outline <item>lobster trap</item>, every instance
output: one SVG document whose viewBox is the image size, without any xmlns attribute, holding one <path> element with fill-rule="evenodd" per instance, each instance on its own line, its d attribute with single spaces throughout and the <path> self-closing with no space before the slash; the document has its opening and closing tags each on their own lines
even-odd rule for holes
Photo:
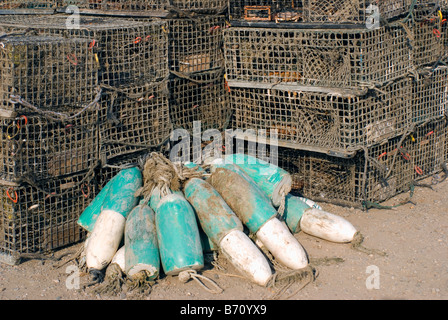
<svg viewBox="0 0 448 320">
<path fill-rule="evenodd" d="M 411 148 L 414 159 L 414 180 L 421 180 L 429 176 L 433 175 L 442 171 L 444 165 L 446 165 L 448 145 L 448 135 L 447 120 L 445 116 L 427 123 L 423 124 L 417 127 L 414 132 L 412 138 L 413 143 Z"/>
<path fill-rule="evenodd" d="M 35 14 L 54 13 L 57 7 L 57 0 L 0 0 L 0 14 Z"/>
<path fill-rule="evenodd" d="M 90 109 L 73 111 L 67 111 L 65 119 L 53 119 L 37 113 L 16 114 L 9 117 L 0 117 L 0 125 L 2 129 L 0 137 L 0 179 L 13 182 L 46 180 L 89 170 L 97 165 L 98 153 L 98 111 L 95 103 Z"/>
<path fill-rule="evenodd" d="M 381 88 L 381 91 L 367 90 L 363 92 L 329 91 L 300 91 L 291 89 L 270 89 L 269 84 L 263 88 L 245 88 L 231 87 L 230 95 L 233 113 L 232 124 L 233 129 L 240 129 L 244 134 L 247 130 L 262 131 L 269 137 L 275 136 L 279 145 L 290 148 L 314 151 L 346 157 L 354 154 L 359 149 L 373 145 L 397 136 L 406 131 L 410 122 L 411 78 L 403 78 Z"/>
<path fill-rule="evenodd" d="M 282 0 L 278 1 L 270 0 L 233 0 L 229 2 L 229 14 L 231 22 L 260 22 L 293 23 L 298 22 L 306 24 L 309 23 L 322 25 L 325 24 L 352 24 L 365 25 L 369 17 L 376 13 L 384 19 L 389 20 L 399 17 L 408 12 L 409 8 L 405 0 L 388 0 L 384 1 L 366 0 L 328 0 L 324 1 L 318 0 Z"/>
<path fill-rule="evenodd" d="M 375 145 L 358 152 L 354 157 L 345 159 L 320 153 L 282 148 L 278 149 L 278 165 L 291 174 L 293 181 L 293 191 L 300 193 L 305 197 L 316 201 L 327 202 L 343 206 L 369 208 L 373 205 L 383 202 L 401 193 L 411 191 L 413 184 L 413 161 L 410 151 L 410 138 L 406 136 L 394 138 L 383 144 Z"/>
<path fill-rule="evenodd" d="M 191 133 L 193 131 L 195 122 L 199 122 L 202 130 L 214 129 L 221 130 L 227 127 L 231 114 L 229 102 L 229 89 L 226 83 L 223 69 L 219 69 L 211 71 L 199 73 L 189 76 L 180 74 L 172 78 L 169 85 L 171 94 L 170 103 L 170 117 L 175 129 L 184 129 Z"/>
<path fill-rule="evenodd" d="M 417 124 L 427 122 L 448 115 L 448 67 L 444 66 L 440 66 L 434 69 L 430 67 L 424 68 L 420 70 L 419 78 L 413 81 L 412 90 L 412 122 Z"/>
<path fill-rule="evenodd" d="M 124 86 L 107 90 L 103 96 L 101 104 L 99 119 L 100 123 L 99 128 L 100 136 L 99 140 L 100 144 L 100 155 L 102 163 L 108 163 L 110 159 L 143 150 L 148 150 L 159 146 L 166 142 L 172 130 L 172 125 L 170 120 L 168 80 L 163 81 L 130 86 Z"/>
<path fill-rule="evenodd" d="M 67 6 L 74 5 L 78 7 L 81 13 L 88 14 L 121 15 L 119 16 L 135 16 L 140 17 L 144 16 L 167 17 L 178 14 L 193 12 L 203 14 L 215 14 L 222 13 L 227 7 L 227 0 L 164 0 L 160 1 L 152 0 L 63 0 L 59 11 L 66 10 Z"/>
<path fill-rule="evenodd" d="M 27 253 L 43 253 L 85 240 L 86 232 L 77 223 L 79 216 L 95 197 L 97 192 L 92 170 L 85 173 L 48 181 L 40 185 L 20 184 L 0 184 L 0 201 L 2 209 L 0 215 L 0 261 L 12 265 L 20 263 L 21 255 Z"/>
<path fill-rule="evenodd" d="M 98 84 L 97 69 L 93 54 L 88 51 L 89 42 L 85 39 L 73 38 L 68 39 L 60 37 L 32 35 L 15 35 L 0 39 L 0 108 L 8 110 L 22 109 L 22 106 L 11 101 L 11 96 L 17 96 L 29 103 L 40 107 L 49 108 L 55 111 L 59 109 L 68 107 L 75 108 L 92 101 L 96 94 Z"/>
<path fill-rule="evenodd" d="M 429 5 L 416 5 L 413 13 L 414 19 L 409 21 L 408 24 L 413 33 L 414 37 L 411 41 L 413 61 L 416 68 L 420 68 L 426 66 L 431 66 L 437 63 L 444 53 L 445 52 L 443 31 L 442 26 L 442 19 L 440 19 L 437 8 Z"/>
<path fill-rule="evenodd" d="M 225 16 L 206 16 L 202 17 L 197 17 L 193 19 L 168 19 L 169 26 L 170 50 L 170 70 L 177 72 L 188 73 L 202 72 L 218 68 L 224 68 L 223 41 L 222 31 L 225 27 Z"/>
<path fill-rule="evenodd" d="M 95 17 L 79 16 L 79 24 L 74 23 L 68 15 L 37 16 L 4 16 L 0 22 L 0 32 L 6 33 L 17 32 L 35 32 L 46 35 L 62 35 L 67 38 L 81 38 L 88 41 L 87 45 L 92 57 L 101 85 L 118 86 L 135 82 L 150 81 L 159 81 L 169 76 L 168 61 L 168 38 L 166 21 L 159 20 L 155 21 L 140 21 L 110 17 Z"/>
<path fill-rule="evenodd" d="M 302 86 L 311 86 L 341 88 L 377 87 L 404 76 L 412 69 L 411 52 L 408 43 L 409 31 L 405 27 L 397 25 L 370 30 L 364 29 L 279 29 L 231 27 L 224 30 L 224 48 L 228 81 L 234 86 L 242 86 L 251 83 L 268 83 L 274 85 L 287 83 Z"/>
</svg>

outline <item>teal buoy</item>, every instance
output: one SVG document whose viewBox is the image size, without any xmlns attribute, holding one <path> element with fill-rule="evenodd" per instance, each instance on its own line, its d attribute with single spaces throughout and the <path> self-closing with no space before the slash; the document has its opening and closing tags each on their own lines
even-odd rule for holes
<svg viewBox="0 0 448 320">
<path fill-rule="evenodd" d="M 308 258 L 304 249 L 285 224 L 276 218 L 277 212 L 271 202 L 262 191 L 237 173 L 225 168 L 216 168 L 207 181 L 211 184 L 240 219 L 257 238 L 272 254 L 279 262 L 292 269 L 302 269 L 308 265 Z"/>
<path fill-rule="evenodd" d="M 142 175 L 140 171 L 137 167 L 127 169 L 123 169 L 117 178 L 113 180 L 101 207 L 101 212 L 98 216 L 95 222 L 86 247 L 86 264 L 88 269 L 95 270 L 102 270 L 108 265 L 117 251 L 123 237 L 125 226 L 127 216 L 138 203 L 138 199 L 134 194 L 142 185 Z"/>
<path fill-rule="evenodd" d="M 203 251 L 198 227 L 194 211 L 190 204 L 184 197 L 177 194 L 169 194 L 161 199 L 156 210 L 156 225 L 160 255 L 162 267 L 166 275 L 178 275 L 180 272 L 188 270 L 201 270 L 204 266 L 204 262 Z"/>
<path fill-rule="evenodd" d="M 149 205 L 155 213 L 162 197 L 160 193 L 160 189 L 157 187 L 155 187 L 152 192 L 150 197 L 149 204 Z M 178 190 L 176 191 L 172 191 L 170 188 L 170 192 L 174 194 L 176 194 L 183 197 L 184 196 L 182 192 L 183 191 Z"/>
<path fill-rule="evenodd" d="M 296 233 L 300 231 L 300 221 L 305 211 L 311 207 L 307 203 L 303 201 L 298 197 L 288 194 L 285 199 L 285 209 L 283 214 L 283 218 L 286 224 L 292 233 Z"/>
<path fill-rule="evenodd" d="M 261 285 L 265 285 L 272 275 L 272 273 L 268 262 L 262 253 L 247 236 L 243 232 L 243 226 L 240 220 L 212 185 L 202 179 L 192 178 L 185 185 L 184 191 L 186 198 L 195 210 L 202 228 L 207 236 L 211 241 L 237 269 L 252 281 Z"/>
<path fill-rule="evenodd" d="M 154 211 L 148 205 L 140 204 L 133 209 L 129 214 L 126 220 L 125 231 L 125 239 L 124 243 L 125 249 L 125 262 L 126 274 L 131 277 L 143 272 L 146 280 L 153 280 L 158 277 L 160 269 L 160 260 Z"/>
<path fill-rule="evenodd" d="M 292 186 L 292 179 L 289 173 L 283 169 L 260 159 L 241 153 L 226 155 L 223 162 L 230 163 L 234 163 L 243 169 L 254 181 L 259 187 L 272 201 L 274 207 L 278 207 L 281 205 L 284 198 L 291 190 Z"/>
<path fill-rule="evenodd" d="M 227 235 L 231 231 L 235 229 L 243 231 L 243 225 L 239 219 L 215 189 L 207 182 L 198 178 L 192 178 L 185 184 L 184 193 L 186 198 L 194 209 L 196 213 L 202 228 L 207 235 L 215 245 L 219 245 L 223 237 Z"/>
</svg>

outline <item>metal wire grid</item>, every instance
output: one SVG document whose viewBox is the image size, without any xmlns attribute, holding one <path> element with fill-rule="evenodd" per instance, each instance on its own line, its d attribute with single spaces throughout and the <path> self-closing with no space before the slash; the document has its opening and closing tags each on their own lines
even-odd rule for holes
<svg viewBox="0 0 448 320">
<path fill-rule="evenodd" d="M 216 129 L 220 130 L 226 128 L 230 120 L 231 112 L 229 101 L 229 89 L 226 83 L 223 70 L 219 70 L 197 73 L 188 77 L 181 77 L 175 76 L 170 81 L 170 91 L 171 95 L 170 104 L 170 114 L 171 120 L 175 129 L 184 129 L 192 133 L 195 120 L 200 122 L 201 130 Z"/>
<path fill-rule="evenodd" d="M 305 86 L 315 86 L 341 88 L 353 88 L 378 86 L 402 77 L 412 70 L 411 50 L 408 44 L 409 31 L 399 26 L 388 28 L 383 27 L 373 30 L 335 29 L 331 30 L 263 29 L 232 27 L 224 30 L 224 49 L 227 75 L 229 82 L 240 83 L 268 83 L 272 84 L 287 83 Z"/>
<path fill-rule="evenodd" d="M 98 84 L 97 71 L 93 54 L 88 51 L 88 41 L 84 39 L 43 36 L 9 36 L 0 40 L 0 108 L 11 110 L 22 108 L 10 102 L 11 95 L 17 95 L 27 102 L 40 107 L 56 110 L 69 107 L 76 108 L 93 100 L 96 93 L 96 88 Z"/>
<path fill-rule="evenodd" d="M 380 203 L 389 199 L 400 193 L 409 191 L 413 182 L 413 161 L 409 151 L 410 138 L 406 138 L 400 145 L 401 137 L 397 137 L 384 144 L 376 145 L 359 152 L 355 157 L 346 159 L 331 156 L 321 153 L 301 151 L 283 148 L 279 148 L 279 165 L 290 173 L 293 179 L 293 190 L 308 198 L 322 202 L 327 202 L 343 206 L 366 207 L 373 203 Z"/>
<path fill-rule="evenodd" d="M 65 121 L 55 121 L 40 115 L 30 113 L 18 115 L 10 118 L 0 117 L 0 124 L 2 131 L 0 137 L 0 179 L 10 181 L 20 181 L 25 179 L 34 181 L 52 179 L 58 177 L 88 170 L 96 165 L 98 160 L 98 112 L 95 108 L 85 112 L 75 118 Z M 68 114 L 74 115 L 74 111 Z"/>
<path fill-rule="evenodd" d="M 44 184 L 37 186 L 26 184 L 18 185 L 10 185 L 4 184 L 0 185 L 0 205 L 2 209 L 0 213 L 0 261 L 9 264 L 16 264 L 20 262 L 20 254 L 25 253 L 45 252 L 84 240 L 86 233 L 77 223 L 79 216 L 95 197 L 98 192 L 91 171 L 88 175 L 86 173 L 48 181 Z"/>
<path fill-rule="evenodd" d="M 143 15 L 152 11 L 173 11 L 175 12 L 180 10 L 201 13 L 222 13 L 227 7 L 227 0 L 163 0 L 159 1 L 153 0 L 63 0 L 61 4 L 64 7 L 70 5 L 75 5 L 79 8 L 81 12 L 100 12 L 105 14 L 124 13 L 139 15 Z"/>
<path fill-rule="evenodd" d="M 148 150 L 163 144 L 168 139 L 172 129 L 172 125 L 170 120 L 168 80 L 164 81 L 116 88 L 105 92 L 101 104 L 99 120 L 100 141 L 100 156 L 108 161 L 112 158 L 143 150 Z"/>
<path fill-rule="evenodd" d="M 306 149 L 328 153 L 328 150 L 340 153 L 351 153 L 364 147 L 370 146 L 399 135 L 406 131 L 410 123 L 411 83 L 410 78 L 403 78 L 382 88 L 381 92 L 369 90 L 361 94 L 348 93 L 344 94 L 336 92 L 330 93 L 315 91 L 291 91 L 278 89 L 243 88 L 231 87 L 230 94 L 233 113 L 232 122 L 232 128 L 246 130 L 251 129 L 256 131 L 263 130 L 270 136 L 276 131 L 279 143 L 295 149 Z"/>
<path fill-rule="evenodd" d="M 168 38 L 166 21 L 159 20 L 155 21 L 140 21 L 110 17 L 94 17 L 80 16 L 79 27 L 67 28 L 68 15 L 59 15 L 45 16 L 4 16 L 0 22 L 0 32 L 7 33 L 28 30 L 48 35 L 63 35 L 69 38 L 73 37 L 87 39 L 89 48 L 93 55 L 96 66 L 99 70 L 99 80 L 101 84 L 112 86 L 119 86 L 123 84 L 140 81 L 159 81 L 169 76 L 168 61 Z"/>
<path fill-rule="evenodd" d="M 27 9 L 27 10 L 31 9 L 37 11 L 38 9 L 42 10 L 43 9 L 55 9 L 57 6 L 57 1 L 55 0 L 0 0 L 0 11 L 5 10 L 18 10 L 16 9 L 22 10 Z"/>
<path fill-rule="evenodd" d="M 185 73 L 201 72 L 224 67 L 223 38 L 222 32 L 226 25 L 225 16 L 208 16 L 198 17 L 194 19 L 168 19 L 170 44 L 169 46 L 170 70 Z"/>
<path fill-rule="evenodd" d="M 445 51 L 444 44 L 444 38 L 442 32 L 442 23 L 437 11 L 433 6 L 425 5 L 426 6 L 416 5 L 414 11 L 414 20 L 409 20 L 408 24 L 414 35 L 414 39 L 411 40 L 412 52 L 414 65 L 416 68 L 420 68 L 424 66 L 433 65 L 441 58 Z"/>
<path fill-rule="evenodd" d="M 422 69 L 418 79 L 414 79 L 412 87 L 412 122 L 417 124 L 426 122 L 448 115 L 448 67 L 444 66 L 440 66 L 434 69 L 430 67 Z"/>
<path fill-rule="evenodd" d="M 295 0 L 282 0 L 278 1 L 268 0 L 229 0 L 229 16 L 231 21 L 270 21 L 278 23 L 287 22 L 315 23 L 324 24 L 339 24 L 343 23 L 360 24 L 365 24 L 368 17 L 374 13 L 374 8 L 368 9 L 370 5 L 378 6 L 378 12 L 382 18 L 387 20 L 399 17 L 409 11 L 409 7 L 405 0 L 388 0 L 384 1 L 358 0 L 305 0 L 301 1 Z"/>
<path fill-rule="evenodd" d="M 416 129 L 413 135 L 413 141 L 411 149 L 414 159 L 414 179 L 418 181 L 442 171 L 442 165 L 446 165 L 446 160 L 448 144 L 448 134 L 447 121 L 445 117 L 443 117 L 420 126 Z"/>
</svg>

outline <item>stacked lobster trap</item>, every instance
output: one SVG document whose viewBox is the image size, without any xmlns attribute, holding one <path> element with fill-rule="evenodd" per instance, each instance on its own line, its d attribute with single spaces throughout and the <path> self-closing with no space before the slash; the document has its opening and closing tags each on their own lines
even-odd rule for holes
<svg viewBox="0 0 448 320">
<path fill-rule="evenodd" d="M 77 217 L 93 198 L 97 190 L 93 172 L 98 156 L 98 103 L 101 96 L 98 90 L 98 76 L 93 55 L 89 50 L 89 41 L 78 37 L 66 38 L 56 35 L 26 33 L 18 30 L 2 35 L 0 42 L 0 122 L 2 130 L 0 137 L 0 199 L 2 210 L 0 218 L 0 260 L 12 264 L 17 263 L 24 253 L 51 250 L 80 240 L 85 234 L 76 224 Z"/>
<path fill-rule="evenodd" d="M 446 155 L 446 137 L 445 122 L 448 86 L 445 68 L 440 62 L 445 52 L 442 33 L 442 21 L 437 4 L 414 0 L 404 1 L 253 1 L 229 1 L 230 28 L 224 30 L 224 48 L 232 111 L 231 128 L 239 131 L 239 139 L 256 140 L 257 132 L 262 132 L 280 147 L 278 153 L 279 164 L 293 175 L 295 190 L 312 199 L 365 208 L 375 205 L 403 192 L 413 190 L 414 182 L 442 170 L 443 159 Z M 379 9 L 378 25 L 372 27 L 371 15 Z M 423 137 L 432 131 L 427 140 Z"/>
</svg>

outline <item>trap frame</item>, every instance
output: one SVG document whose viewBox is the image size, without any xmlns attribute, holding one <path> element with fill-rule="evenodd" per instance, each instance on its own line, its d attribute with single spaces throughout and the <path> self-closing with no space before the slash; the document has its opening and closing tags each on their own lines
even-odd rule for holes
<svg viewBox="0 0 448 320">
<path fill-rule="evenodd" d="M 58 5 L 57 0 L 0 0 L 0 15 L 7 14 L 53 14 L 56 10 Z"/>
<path fill-rule="evenodd" d="M 408 37 L 413 37 L 408 28 L 398 24 L 371 30 L 361 29 L 288 29 L 254 28 L 232 27 L 224 30 L 224 49 L 228 81 L 236 86 L 240 86 L 249 83 L 268 83 L 273 85 L 286 83 L 301 86 L 331 87 L 338 88 L 380 87 L 386 83 L 403 77 L 413 70 L 411 54 L 411 49 L 408 44 Z"/>
<path fill-rule="evenodd" d="M 12 96 L 17 96 L 31 104 L 55 111 L 60 109 L 75 108 L 91 102 L 96 94 L 98 83 L 97 69 L 93 55 L 88 49 L 89 42 L 85 39 L 75 38 L 66 38 L 54 36 L 26 35 L 13 35 L 0 38 L 0 109 L 15 110 L 23 108 L 10 100 Z"/>
<path fill-rule="evenodd" d="M 0 214 L 0 262 L 12 265 L 20 263 L 22 254 L 31 253 L 44 253 L 85 240 L 86 232 L 77 223 L 79 216 L 98 193 L 92 170 L 87 173 L 79 174 L 57 179 L 51 180 L 39 185 L 21 184 L 0 184 L 0 202 L 2 210 Z"/>
<path fill-rule="evenodd" d="M 48 16 L 3 16 L 0 22 L 0 33 L 31 32 L 36 32 L 43 35 L 60 35 L 69 38 L 80 38 L 88 40 L 88 48 L 92 53 L 98 72 L 99 81 L 101 85 L 118 86 L 139 81 L 159 81 L 169 76 L 168 59 L 168 44 L 167 23 L 163 20 L 140 21 L 113 17 L 99 17 L 79 16 L 79 27 L 66 26 L 69 16 L 62 14 L 57 14 Z"/>
<path fill-rule="evenodd" d="M 101 162 L 106 163 L 113 158 L 143 150 L 147 150 L 158 147 L 166 142 L 172 130 L 172 125 L 170 119 L 169 92 L 168 91 L 168 79 L 159 82 L 136 84 L 114 88 L 105 91 L 102 100 L 99 114 L 100 150 Z"/>
<path fill-rule="evenodd" d="M 407 130 L 411 120 L 411 79 L 406 77 L 382 87 L 380 91 L 374 90 L 366 90 L 362 92 L 355 92 L 339 90 L 325 91 L 304 91 L 298 90 L 293 87 L 283 88 L 279 85 L 272 89 L 268 86 L 252 88 L 247 87 L 241 88 L 231 86 L 230 94 L 233 113 L 232 120 L 232 127 L 243 131 L 252 130 L 256 132 L 264 130 L 268 137 L 275 133 L 271 130 L 276 130 L 279 145 L 295 149 L 307 150 L 348 157 L 352 156 L 356 151 L 379 143 L 402 134 Z"/>
</svg>

